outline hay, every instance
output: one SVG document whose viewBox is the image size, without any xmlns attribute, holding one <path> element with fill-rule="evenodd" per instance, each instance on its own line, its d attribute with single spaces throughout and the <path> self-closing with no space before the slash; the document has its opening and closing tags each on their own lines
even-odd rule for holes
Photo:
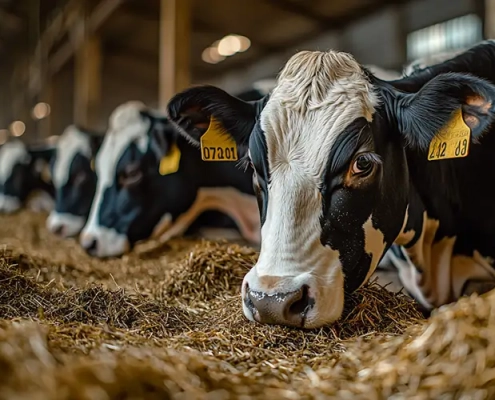
<svg viewBox="0 0 495 400">
<path fill-rule="evenodd" d="M 407 398 L 487 398 L 493 391 L 495 375 L 495 312 L 492 308 L 492 299 L 473 296 L 441 310 L 425 322 L 415 304 L 405 295 L 391 293 L 374 282 L 359 290 L 348 304 L 343 319 L 331 327 L 310 331 L 259 325 L 246 321 L 241 310 L 239 287 L 246 270 L 255 262 L 257 255 L 252 249 L 228 243 L 184 240 L 173 241 L 160 252 L 135 253 L 121 260 L 100 261 L 89 258 L 71 242 L 59 241 L 45 233 L 37 215 L 23 213 L 14 217 L 0 217 L 0 238 L 11 245 L 0 253 L 0 360 L 0 399 L 113 399 L 134 398 L 159 399 L 301 398 L 305 399 L 346 398 L 352 399 Z M 39 235 L 28 235 L 33 230 L 39 230 Z"/>
</svg>

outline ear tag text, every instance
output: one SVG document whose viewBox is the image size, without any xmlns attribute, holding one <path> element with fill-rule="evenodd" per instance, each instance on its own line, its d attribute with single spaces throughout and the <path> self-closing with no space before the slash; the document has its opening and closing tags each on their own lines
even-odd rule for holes
<svg viewBox="0 0 495 400">
<path fill-rule="evenodd" d="M 231 137 L 225 130 L 221 124 L 212 117 L 211 117 L 209 126 L 207 131 L 202 135 L 200 140 L 201 144 L 202 161 L 237 161 L 238 159 L 236 142 Z"/>
<path fill-rule="evenodd" d="M 428 161 L 467 157 L 469 150 L 471 131 L 462 118 L 462 113 L 461 109 L 454 112 L 453 118 L 441 129 L 433 139 L 430 144 L 428 152 Z"/>
<path fill-rule="evenodd" d="M 161 159 L 159 168 L 159 172 L 161 176 L 172 174 L 178 171 L 180 162 L 181 154 L 180 150 L 175 142 L 170 149 L 167 155 Z"/>
<path fill-rule="evenodd" d="M 95 171 L 95 160 L 93 157 L 90 162 L 90 167 L 92 171 Z"/>
</svg>

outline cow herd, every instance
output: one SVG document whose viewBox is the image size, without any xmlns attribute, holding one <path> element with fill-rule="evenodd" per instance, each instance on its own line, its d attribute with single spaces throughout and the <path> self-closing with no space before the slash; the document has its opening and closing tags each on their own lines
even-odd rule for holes
<svg viewBox="0 0 495 400">
<path fill-rule="evenodd" d="M 495 176 L 493 122 L 495 115 L 495 42 L 485 40 L 468 49 L 426 60 L 419 60 L 408 66 L 403 75 L 392 76 L 374 67 L 360 65 L 350 54 L 336 51 L 302 51 L 292 56 L 281 70 L 271 91 L 256 101 L 243 101 L 214 86 L 194 86 L 173 96 L 164 114 L 133 100 L 114 109 L 104 134 L 69 125 L 53 146 L 30 147 L 15 138 L 0 147 L 0 211 L 10 213 L 27 206 L 50 211 L 46 226 L 52 233 L 67 238 L 76 236 L 87 253 L 96 257 L 117 257 L 131 250 L 137 242 L 156 236 L 167 239 L 206 227 L 235 228 L 245 240 L 261 246 L 259 260 L 245 276 L 241 290 L 243 313 L 251 321 L 313 329 L 330 323 L 341 317 L 346 296 L 367 282 L 381 261 L 391 261 L 408 293 L 428 311 L 474 292 L 483 293 L 495 288 L 495 246 L 495 204 L 489 182 Z"/>
</svg>

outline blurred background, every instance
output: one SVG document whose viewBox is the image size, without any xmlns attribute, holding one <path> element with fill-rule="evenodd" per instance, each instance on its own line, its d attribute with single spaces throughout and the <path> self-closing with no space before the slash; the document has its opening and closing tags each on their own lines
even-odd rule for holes
<svg viewBox="0 0 495 400">
<path fill-rule="evenodd" d="M 74 122 L 95 130 L 105 130 L 109 115 L 115 107 L 128 100 L 139 100 L 162 110 L 172 94 L 192 84 L 211 83 L 245 99 L 256 99 L 269 90 L 277 73 L 291 55 L 298 50 L 317 50 L 338 49 L 350 52 L 362 63 L 401 73 L 405 64 L 417 58 L 434 55 L 440 52 L 461 49 L 485 38 L 494 37 L 495 0 L 157 0 L 0 0 L 0 145 L 10 135 L 20 137 L 28 143 L 60 134 L 66 126 Z"/>
</svg>

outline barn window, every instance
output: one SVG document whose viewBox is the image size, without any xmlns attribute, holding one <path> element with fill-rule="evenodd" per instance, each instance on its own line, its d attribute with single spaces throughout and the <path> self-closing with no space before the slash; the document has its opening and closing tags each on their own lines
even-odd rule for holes
<svg viewBox="0 0 495 400">
<path fill-rule="evenodd" d="M 407 55 L 409 60 L 430 56 L 441 52 L 458 50 L 470 46 L 483 39 L 482 24 L 481 18 L 475 14 L 469 14 L 464 16 L 456 18 L 424 28 L 410 33 L 407 38 Z"/>
</svg>

